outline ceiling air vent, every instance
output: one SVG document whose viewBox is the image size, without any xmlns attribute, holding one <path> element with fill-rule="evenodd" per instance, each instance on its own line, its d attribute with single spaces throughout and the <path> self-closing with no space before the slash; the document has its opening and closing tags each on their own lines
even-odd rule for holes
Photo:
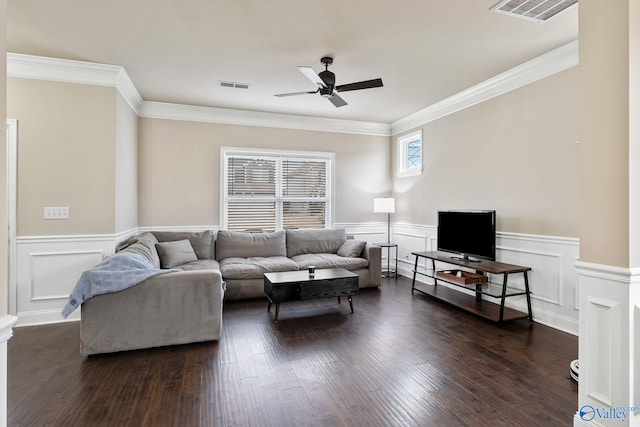
<svg viewBox="0 0 640 427">
<path fill-rule="evenodd" d="M 503 0 L 491 8 L 492 11 L 536 22 L 544 22 L 578 2 L 578 0 Z"/>
<path fill-rule="evenodd" d="M 233 88 L 240 89 L 247 89 L 251 86 L 248 84 L 235 82 L 227 81 L 218 81 L 218 86 L 223 87 Z"/>
</svg>

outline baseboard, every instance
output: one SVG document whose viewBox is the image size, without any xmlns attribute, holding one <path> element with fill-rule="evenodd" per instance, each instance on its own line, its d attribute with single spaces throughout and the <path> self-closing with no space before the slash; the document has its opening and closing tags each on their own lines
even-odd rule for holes
<svg viewBox="0 0 640 427">
<path fill-rule="evenodd" d="M 43 310 L 28 312 L 19 312 L 17 318 L 18 320 L 15 326 L 18 327 L 43 325 L 57 323 L 76 322 L 80 320 L 80 309 L 77 310 L 66 319 L 63 318 L 61 314 L 61 310 Z"/>
<path fill-rule="evenodd" d="M 17 317 L 10 315 L 5 315 L 0 318 L 0 344 L 6 342 L 11 338 L 13 334 L 12 329 L 15 325 L 18 319 Z"/>
</svg>

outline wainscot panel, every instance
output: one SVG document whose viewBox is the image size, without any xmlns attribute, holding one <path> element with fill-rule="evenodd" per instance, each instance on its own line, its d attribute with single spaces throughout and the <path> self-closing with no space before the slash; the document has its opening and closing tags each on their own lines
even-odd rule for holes
<svg viewBox="0 0 640 427">
<path fill-rule="evenodd" d="M 17 326 L 33 325 L 65 321 L 62 316 L 61 311 L 81 274 L 102 261 L 105 257 L 115 253 L 118 242 L 133 236 L 136 232 L 132 230 L 116 235 L 47 236 L 35 237 L 20 237 L 16 238 L 15 283 L 10 283 L 9 313 L 18 317 Z M 76 310 L 66 321 L 67 321 L 79 320 L 80 311 Z"/>
<path fill-rule="evenodd" d="M 503 233 L 497 232 L 496 255 L 497 261 L 531 267 L 529 276 L 532 295 L 532 307 L 535 321 L 577 335 L 578 331 L 577 282 L 575 267 L 579 252 L 579 240 L 571 238 Z M 392 225 L 392 242 L 398 244 L 398 268 L 401 275 L 412 278 L 415 259 L 410 253 L 418 251 L 437 251 L 437 226 L 396 223 Z M 526 312 L 526 298 L 522 297 L 507 298 L 505 306 Z M 524 288 L 524 281 L 520 274 L 509 278 L 510 287 Z M 502 277 L 490 275 L 489 280 L 500 287 Z M 423 258 L 419 262 L 419 268 L 425 268 L 425 262 Z M 419 275 L 417 280 L 424 281 L 431 280 Z M 472 294 L 458 287 L 450 286 L 454 289 Z M 490 301 L 498 301 L 487 296 Z"/>
<path fill-rule="evenodd" d="M 638 412 L 626 410 L 630 407 L 637 407 L 638 374 L 637 369 L 639 359 L 640 337 L 638 330 L 640 323 L 640 269 L 595 264 L 578 261 L 576 265 L 580 293 L 579 298 L 580 315 L 579 366 L 578 410 L 574 417 L 574 426 L 583 425 L 594 425 L 598 418 L 591 421 L 582 418 L 584 406 L 588 406 L 604 413 L 624 414 L 625 419 L 611 417 L 611 422 L 602 425 L 622 425 L 637 426 L 640 419 Z"/>
</svg>

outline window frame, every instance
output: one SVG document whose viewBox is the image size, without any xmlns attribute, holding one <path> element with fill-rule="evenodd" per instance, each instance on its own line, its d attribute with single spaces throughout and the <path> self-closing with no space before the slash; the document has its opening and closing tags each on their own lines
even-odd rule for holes
<svg viewBox="0 0 640 427">
<path fill-rule="evenodd" d="M 256 201 L 274 201 L 276 205 L 275 230 L 283 230 L 284 215 L 282 206 L 287 202 L 306 201 L 312 200 L 308 198 L 285 196 L 282 192 L 282 163 L 286 160 L 302 160 L 326 162 L 329 170 L 325 179 L 329 182 L 325 187 L 326 197 L 316 198 L 311 201 L 323 201 L 326 203 L 324 228 L 333 228 L 334 221 L 335 195 L 335 153 L 331 152 L 299 151 L 295 150 L 259 149 L 223 146 L 220 150 L 220 221 L 221 229 L 228 230 L 228 202 L 234 200 L 241 200 L 241 197 L 228 197 L 228 158 L 233 156 L 275 159 L 277 163 L 276 170 L 276 196 L 259 196 L 252 199 Z"/>
<path fill-rule="evenodd" d="M 397 139 L 398 170 L 397 175 L 399 177 L 417 176 L 422 174 L 424 170 L 424 148 L 422 130 L 421 130 L 400 136 Z M 420 166 L 415 168 L 409 168 L 409 145 L 417 141 L 420 143 L 420 158 L 419 162 Z"/>
</svg>

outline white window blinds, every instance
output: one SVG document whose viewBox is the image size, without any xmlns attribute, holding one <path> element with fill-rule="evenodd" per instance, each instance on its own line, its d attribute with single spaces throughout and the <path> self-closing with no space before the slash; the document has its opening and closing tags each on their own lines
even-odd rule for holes
<svg viewBox="0 0 640 427">
<path fill-rule="evenodd" d="M 331 226 L 331 209 L 332 167 L 333 155 L 329 153 L 264 152 L 238 151 L 223 148 L 223 228 L 240 231 L 271 231 L 283 229 L 308 229 L 327 228 Z"/>
</svg>

